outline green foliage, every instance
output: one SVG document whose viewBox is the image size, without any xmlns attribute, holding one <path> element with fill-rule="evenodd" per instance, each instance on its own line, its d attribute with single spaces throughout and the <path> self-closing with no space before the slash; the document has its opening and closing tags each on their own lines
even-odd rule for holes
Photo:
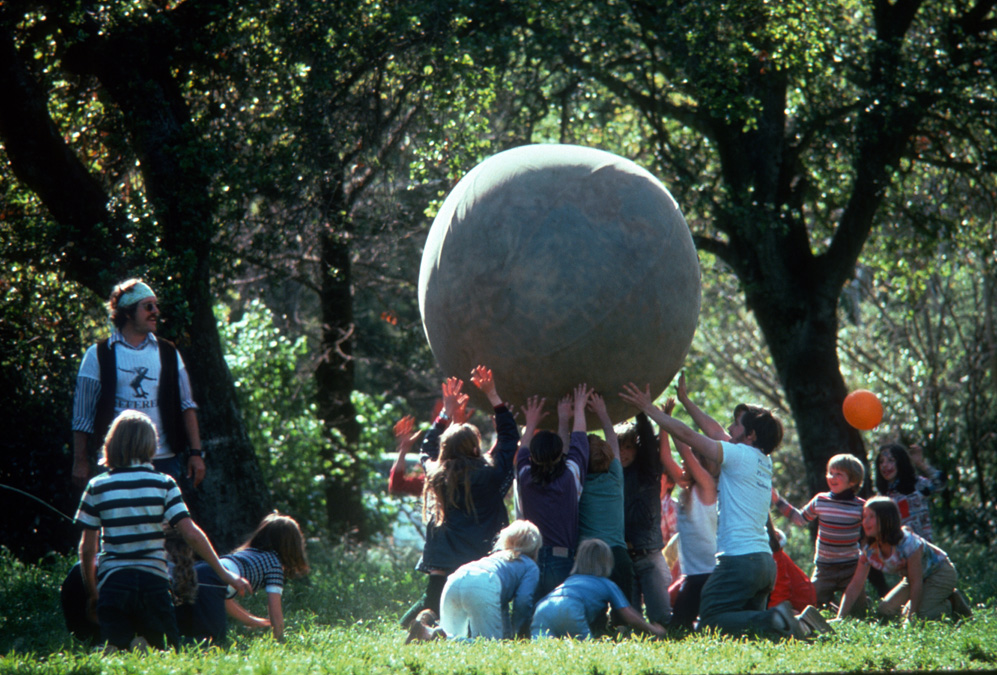
<svg viewBox="0 0 997 675">
<path fill-rule="evenodd" d="M 59 645 L 68 643 L 69 635 L 65 628 L 59 603 L 59 587 L 75 560 L 71 557 L 64 557 L 54 554 L 47 556 L 36 564 L 27 564 L 18 559 L 7 546 L 0 546 L 0 568 L 4 581 L 0 586 L 0 606 L 4 607 L 0 615 L 0 654 L 15 651 L 23 653 L 44 653 L 57 649 Z M 1 664 L 0 671 L 5 672 Z"/>
<path fill-rule="evenodd" d="M 271 312 L 260 300 L 247 303 L 239 320 L 228 322 L 223 305 L 216 308 L 229 367 L 235 382 L 241 409 L 266 482 L 277 509 L 296 518 L 307 533 L 316 534 L 326 531 L 326 499 L 324 480 L 358 464 L 368 513 L 376 531 L 386 531 L 397 512 L 397 500 L 386 495 L 383 451 L 393 446 L 392 426 L 399 415 L 396 405 L 384 401 L 382 397 L 353 392 L 352 399 L 361 433 L 359 444 L 351 455 L 339 454 L 332 460 L 324 459 L 323 453 L 330 443 L 325 427 L 317 416 L 314 400 L 314 384 L 308 370 L 308 346 L 305 336 L 291 340 L 276 327 Z M 335 429 L 333 442 L 342 443 L 342 438 Z"/>
</svg>

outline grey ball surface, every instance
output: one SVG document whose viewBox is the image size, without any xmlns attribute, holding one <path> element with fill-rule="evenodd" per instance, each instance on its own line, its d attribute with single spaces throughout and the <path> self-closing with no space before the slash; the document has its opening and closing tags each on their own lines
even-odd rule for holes
<svg viewBox="0 0 997 675">
<path fill-rule="evenodd" d="M 653 396 L 662 393 L 684 362 L 696 328 L 700 306 L 700 266 L 688 227 L 672 195 L 654 176 L 631 161 L 601 150 L 567 145 L 529 145 L 502 152 L 478 164 L 451 191 L 433 223 L 423 252 L 418 289 L 423 324 L 431 349 L 445 375 L 461 377 L 478 405 L 488 405 L 469 381 L 470 371 L 479 363 L 493 369 L 499 395 L 519 409 L 532 394 L 546 397 L 549 414 L 541 426 L 556 427 L 556 402 L 584 382 L 602 394 L 614 423 L 636 413 L 617 396 L 624 383 L 650 384 Z M 596 419 L 589 414 L 590 431 Z"/>
</svg>

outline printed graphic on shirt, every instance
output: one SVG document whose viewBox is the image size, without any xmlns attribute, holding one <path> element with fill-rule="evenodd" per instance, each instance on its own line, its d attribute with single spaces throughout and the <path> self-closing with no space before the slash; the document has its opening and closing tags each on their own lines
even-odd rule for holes
<svg viewBox="0 0 997 675">
<path fill-rule="evenodd" d="M 142 380 L 148 380 L 155 382 L 156 380 L 147 376 L 148 368 L 139 366 L 133 369 L 129 369 L 119 368 L 120 371 L 134 375 L 128 385 L 132 387 L 135 397 L 141 399 L 148 399 L 149 393 L 142 387 Z"/>
</svg>

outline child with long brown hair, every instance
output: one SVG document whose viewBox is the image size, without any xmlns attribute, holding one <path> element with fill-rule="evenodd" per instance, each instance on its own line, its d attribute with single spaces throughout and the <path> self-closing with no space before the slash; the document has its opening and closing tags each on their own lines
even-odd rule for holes
<svg viewBox="0 0 997 675">
<path fill-rule="evenodd" d="M 429 575 L 426 593 L 407 614 L 404 624 L 421 608 L 439 616 L 441 595 L 447 576 L 460 566 L 488 555 L 500 530 L 508 524 L 508 515 L 504 503 L 505 489 L 510 483 L 514 455 L 519 443 L 519 431 L 513 416 L 497 393 L 492 371 L 480 364 L 472 371 L 471 382 L 483 392 L 494 407 L 497 440 L 495 448 L 486 456 L 482 451 L 480 431 L 472 424 L 451 424 L 439 437 L 439 456 L 435 457 L 437 432 L 446 426 L 459 401 L 460 388 L 450 381 L 443 383 L 444 411 L 425 438 L 422 452 L 426 475 L 424 497 L 424 520 L 426 524 L 426 542 L 417 569 Z M 424 623 L 429 620 L 424 616 L 418 620 Z"/>
<path fill-rule="evenodd" d="M 246 578 L 254 590 L 264 588 L 267 593 L 268 618 L 255 617 L 235 601 L 229 588 L 217 578 L 213 570 L 199 562 L 195 567 L 198 578 L 198 594 L 195 604 L 178 607 L 178 615 L 182 634 L 197 641 L 208 640 L 220 644 L 226 643 L 227 616 L 231 616 L 247 626 L 257 628 L 271 628 L 276 639 L 282 641 L 284 633 L 282 595 L 285 579 L 305 576 L 309 570 L 303 535 L 298 524 L 293 518 L 275 512 L 265 517 L 251 536 L 237 549 L 221 558 L 222 565 Z"/>
<path fill-rule="evenodd" d="M 901 615 L 906 619 L 913 617 L 936 619 L 945 614 L 972 615 L 968 607 L 962 610 L 956 598 L 958 574 L 945 552 L 903 525 L 901 513 L 896 503 L 888 497 L 878 495 L 865 502 L 862 518 L 864 540 L 859 561 L 851 581 L 843 594 L 837 618 L 845 617 L 863 590 L 871 568 L 902 576 L 901 581 L 879 602 L 878 613 L 887 616 Z"/>
</svg>

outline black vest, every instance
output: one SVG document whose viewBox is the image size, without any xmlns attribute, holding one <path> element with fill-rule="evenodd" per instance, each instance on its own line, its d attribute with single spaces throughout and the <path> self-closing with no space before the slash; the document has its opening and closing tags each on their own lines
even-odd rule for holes
<svg viewBox="0 0 997 675">
<path fill-rule="evenodd" d="M 176 348 L 171 342 L 157 337 L 161 367 L 158 389 L 158 399 L 162 428 L 160 432 L 165 434 L 165 439 L 174 455 L 181 456 L 187 451 L 186 434 L 183 426 L 179 385 L 179 373 Z M 97 406 L 94 425 L 94 432 L 91 439 L 97 448 L 102 446 L 109 428 L 114 419 L 115 397 L 117 386 L 116 356 L 107 338 L 97 343 L 97 355 L 100 375 L 101 391 Z"/>
</svg>

